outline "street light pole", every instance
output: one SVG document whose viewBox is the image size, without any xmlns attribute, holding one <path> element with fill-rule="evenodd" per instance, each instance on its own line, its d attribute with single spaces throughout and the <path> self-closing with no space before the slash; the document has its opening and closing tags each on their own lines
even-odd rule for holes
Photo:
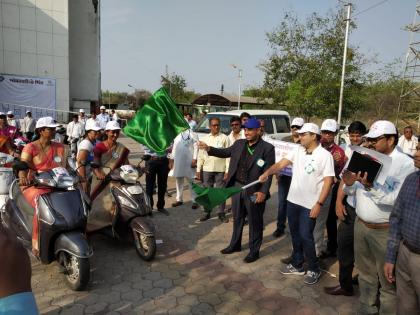
<svg viewBox="0 0 420 315">
<path fill-rule="evenodd" d="M 239 80 L 238 89 L 238 105 L 237 109 L 240 110 L 241 98 L 241 88 L 242 76 L 242 72 L 243 70 L 239 68 L 239 67 L 234 64 L 230 65 L 235 69 L 238 69 L 238 82 Z"/>
<path fill-rule="evenodd" d="M 347 53 L 348 39 L 350 21 L 351 9 L 352 4 L 348 3 L 344 6 L 348 6 L 347 7 L 346 29 L 345 34 L 344 51 L 343 56 L 342 73 L 341 80 L 340 93 L 339 102 L 338 117 L 337 122 L 340 129 L 341 124 L 342 112 L 343 99 L 344 87 L 345 74 L 346 62 Z"/>
</svg>

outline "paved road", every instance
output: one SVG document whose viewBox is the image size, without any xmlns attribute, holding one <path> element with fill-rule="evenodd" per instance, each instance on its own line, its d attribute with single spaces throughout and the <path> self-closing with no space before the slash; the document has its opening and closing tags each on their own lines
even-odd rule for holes
<svg viewBox="0 0 420 315">
<path fill-rule="evenodd" d="M 139 259 L 132 245 L 121 243 L 97 234 L 90 239 L 95 253 L 91 260 L 91 281 L 86 292 L 74 292 L 67 288 L 55 264 L 46 266 L 33 261 L 33 272 L 32 283 L 38 306 L 41 314 L 244 314 L 355 314 L 356 297 L 332 297 L 323 293 L 323 286 L 336 284 L 337 279 L 325 272 L 319 283 L 313 286 L 304 285 L 302 276 L 284 276 L 279 272 L 280 260 L 290 252 L 290 241 L 288 236 L 275 240 L 271 235 L 275 228 L 275 222 L 277 197 L 275 193 L 273 197 L 268 203 L 265 213 L 266 225 L 260 259 L 252 264 L 246 264 L 241 260 L 246 256 L 247 251 L 224 256 L 218 252 L 229 243 L 233 223 L 222 224 L 215 218 L 203 223 L 196 222 L 202 212 L 191 209 L 191 201 L 177 208 L 170 208 L 175 196 L 167 199 L 167 207 L 170 217 L 157 213 L 153 216 L 157 229 L 157 239 L 164 241 L 158 245 L 156 258 L 151 262 L 145 262 Z M 134 161 L 138 160 L 141 154 L 141 147 L 127 137 L 120 140 L 129 147 Z M 332 274 L 337 273 L 338 267 L 336 261 L 326 261 L 325 266 Z M 248 227 L 244 229 L 243 248 L 247 249 Z M 174 180 L 169 179 L 169 190 L 174 192 Z M 277 192 L 274 184 L 271 191 Z"/>
</svg>

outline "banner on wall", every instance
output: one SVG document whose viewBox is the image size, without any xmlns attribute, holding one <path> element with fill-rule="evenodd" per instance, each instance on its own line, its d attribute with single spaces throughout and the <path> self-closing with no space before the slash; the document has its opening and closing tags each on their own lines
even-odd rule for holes
<svg viewBox="0 0 420 315">
<path fill-rule="evenodd" d="M 44 78 L 27 76 L 0 74 L 0 111 L 5 112 L 12 110 L 17 118 L 24 118 L 26 110 L 30 110 L 35 118 L 37 118 L 48 115 L 49 116 L 55 116 L 56 102 L 56 80 L 51 78 Z"/>
</svg>

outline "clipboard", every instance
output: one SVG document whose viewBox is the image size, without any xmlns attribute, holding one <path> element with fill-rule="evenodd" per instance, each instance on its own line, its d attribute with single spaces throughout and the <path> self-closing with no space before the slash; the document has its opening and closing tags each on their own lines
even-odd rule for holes
<svg viewBox="0 0 420 315">
<path fill-rule="evenodd" d="M 362 154 L 356 151 L 353 151 L 351 158 L 348 164 L 347 169 L 352 172 L 355 173 L 361 172 L 362 177 L 366 171 L 368 174 L 367 180 L 371 183 L 374 183 L 383 166 L 382 163 L 374 159 L 370 156 L 366 154 Z"/>
</svg>

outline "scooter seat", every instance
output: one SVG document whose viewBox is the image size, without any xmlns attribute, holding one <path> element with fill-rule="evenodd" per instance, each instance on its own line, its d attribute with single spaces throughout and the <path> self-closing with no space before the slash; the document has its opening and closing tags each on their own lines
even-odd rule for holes
<svg viewBox="0 0 420 315">
<path fill-rule="evenodd" d="M 19 185 L 18 181 L 15 181 L 12 186 L 12 193 L 13 199 L 14 199 L 17 206 L 28 219 L 32 219 L 34 215 L 34 208 L 28 203 L 23 194 Z"/>
</svg>

